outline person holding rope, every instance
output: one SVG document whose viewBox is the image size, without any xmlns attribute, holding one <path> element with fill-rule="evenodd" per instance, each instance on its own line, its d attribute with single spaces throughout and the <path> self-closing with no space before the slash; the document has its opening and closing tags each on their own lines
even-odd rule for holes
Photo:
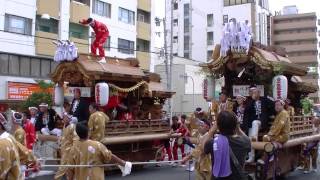
<svg viewBox="0 0 320 180">
<path fill-rule="evenodd" d="M 98 111 L 98 105 L 97 107 L 96 103 L 91 103 L 89 107 L 89 111 L 91 115 L 90 115 L 88 123 L 89 131 L 89 139 L 96 141 L 100 141 L 104 138 L 105 134 L 105 129 L 106 123 L 110 120 L 108 116 L 103 112 L 102 111 Z"/>
<path fill-rule="evenodd" d="M 13 137 L 7 132 L 9 129 L 8 123 L 5 117 L 6 116 L 1 113 L 0 114 L 0 169 L 0 179 L 13 180 L 23 180 L 24 178 L 24 173 L 26 169 L 26 164 L 27 166 L 32 165 L 34 165 L 34 171 L 38 171 L 39 165 L 39 164 L 32 152 L 14 139 L 16 138 Z"/>
<path fill-rule="evenodd" d="M 192 159 L 196 159 L 195 167 L 196 173 L 196 180 L 211 180 L 211 160 L 210 155 L 206 154 L 204 154 L 203 147 L 203 141 L 208 134 L 211 125 L 210 122 L 204 119 L 204 120 L 199 121 L 199 125 L 198 132 L 199 130 L 199 135 L 197 138 L 198 143 L 197 144 L 196 148 L 192 150 L 191 154 L 190 154 L 184 158 L 183 159 L 181 163 L 184 164 L 189 160 Z"/>
<path fill-rule="evenodd" d="M 68 162 L 72 165 L 92 165 L 92 167 L 78 167 L 70 168 L 70 175 L 71 179 L 82 180 L 86 180 L 90 179 L 95 180 L 105 180 L 104 171 L 104 167 L 98 167 L 93 165 L 100 165 L 105 164 L 110 162 L 113 163 L 118 164 L 118 166 L 122 172 L 122 176 L 126 176 L 131 173 L 132 163 L 130 162 L 126 162 L 115 155 L 109 150 L 101 143 L 97 141 L 89 140 L 88 137 L 89 130 L 85 123 L 78 123 L 76 126 L 76 132 L 80 139 L 80 141 L 75 142 L 70 154 L 71 154 L 70 158 Z"/>
<path fill-rule="evenodd" d="M 74 143 L 80 139 L 76 133 L 75 128 L 77 122 L 72 116 L 67 113 L 65 113 L 68 112 L 70 110 L 71 106 L 68 102 L 65 102 L 64 105 L 65 110 L 66 110 L 63 116 L 63 120 L 64 124 L 62 137 L 61 140 L 61 165 L 65 165 L 68 164 L 68 157 L 73 155 L 70 153 L 72 147 Z M 67 169 L 68 168 L 63 167 L 59 167 L 59 169 L 54 178 L 56 180 L 60 179 L 65 175 L 67 176 L 67 180 L 73 180 L 71 179 L 70 178 L 70 174 L 68 174 Z"/>
</svg>

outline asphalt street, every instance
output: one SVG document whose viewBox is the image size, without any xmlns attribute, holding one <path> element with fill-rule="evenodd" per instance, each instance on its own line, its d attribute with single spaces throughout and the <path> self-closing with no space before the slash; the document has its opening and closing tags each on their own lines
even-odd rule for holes
<svg viewBox="0 0 320 180">
<path fill-rule="evenodd" d="M 126 177 L 121 177 L 121 175 L 119 172 L 115 172 L 106 176 L 105 180 L 190 180 L 188 179 L 193 180 L 195 179 L 194 173 L 190 173 L 186 171 L 186 167 L 179 167 L 163 166 L 161 167 L 149 166 L 139 170 L 137 170 L 133 171 L 131 175 Z M 294 172 L 289 174 L 286 178 L 286 180 L 320 180 L 320 176 L 319 169 L 318 172 L 314 172 L 309 174 L 303 174 L 303 172 L 299 171 Z M 39 177 L 32 180 L 46 180 L 53 179 L 53 176 L 44 176 L 46 177 Z"/>
</svg>

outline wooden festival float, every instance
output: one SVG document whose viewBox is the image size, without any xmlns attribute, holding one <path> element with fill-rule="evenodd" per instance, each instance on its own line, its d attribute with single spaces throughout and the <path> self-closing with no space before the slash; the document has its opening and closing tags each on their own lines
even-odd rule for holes
<svg viewBox="0 0 320 180">
<path fill-rule="evenodd" d="M 160 76 L 157 74 L 145 72 L 139 68 L 138 60 L 132 59 L 107 58 L 107 63 L 100 63 L 93 57 L 81 53 L 77 60 L 60 62 L 51 76 L 53 82 L 57 84 L 61 87 L 66 85 L 70 87 L 84 87 L 90 89 L 90 97 L 86 98 L 88 102 L 93 102 L 98 100 L 104 101 L 106 107 L 110 107 L 104 109 L 111 121 L 106 124 L 105 136 L 102 141 L 113 153 L 126 160 L 135 161 L 143 161 L 154 160 L 159 147 L 154 145 L 154 141 L 171 138 L 169 121 L 164 119 L 162 107 L 167 98 L 171 98 L 174 93 L 168 91 L 162 86 Z M 126 106 L 125 109 L 129 109 L 136 118 L 130 121 L 116 119 L 116 106 L 121 105 L 120 101 L 125 102 Z M 100 98 L 97 94 L 97 86 L 102 83 L 106 89 L 100 89 Z M 106 91 L 106 95 L 101 93 Z"/>
<path fill-rule="evenodd" d="M 302 116 L 299 110 L 301 110 L 300 101 L 303 94 L 313 93 L 317 91 L 317 87 L 311 84 L 301 81 L 300 76 L 305 76 L 307 73 L 307 69 L 301 66 L 296 65 L 289 60 L 281 49 L 274 47 L 264 48 L 259 45 L 252 45 L 248 51 L 229 50 L 225 56 L 220 56 L 220 45 L 216 45 L 213 55 L 212 60 L 201 65 L 206 73 L 208 82 L 210 80 L 211 90 L 215 91 L 215 84 L 218 79 L 224 78 L 224 88 L 230 98 L 234 98 L 237 93 L 244 93 L 247 97 L 250 85 L 256 85 L 260 88 L 263 95 L 272 97 L 274 91 L 278 92 L 287 89 L 287 97 L 291 100 L 292 104 L 297 112 L 294 116 L 290 116 L 290 140 L 285 143 L 281 149 L 273 143 L 267 142 L 262 142 L 262 136 L 268 132 L 260 132 L 258 141 L 252 142 L 252 147 L 256 150 L 260 157 L 265 157 L 268 155 L 276 155 L 275 160 L 261 164 L 257 162 L 250 164 L 246 164 L 246 169 L 251 173 L 255 175 L 256 179 L 268 179 L 275 177 L 282 176 L 295 169 L 299 164 L 299 158 L 303 149 L 303 145 L 307 143 L 320 140 L 320 134 L 314 135 L 312 127 L 312 116 Z M 287 88 L 282 85 L 274 84 L 278 77 L 287 81 Z"/>
</svg>

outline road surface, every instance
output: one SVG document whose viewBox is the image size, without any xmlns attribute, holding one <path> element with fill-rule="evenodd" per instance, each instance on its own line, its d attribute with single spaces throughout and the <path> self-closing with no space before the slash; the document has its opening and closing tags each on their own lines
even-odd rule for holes
<svg viewBox="0 0 320 180">
<path fill-rule="evenodd" d="M 186 168 L 178 167 L 165 166 L 161 167 L 148 166 L 141 170 L 135 170 L 130 176 L 126 177 L 121 177 L 120 173 L 116 173 L 109 175 L 106 176 L 106 180 L 189 180 L 190 176 L 190 180 L 194 180 L 194 173 L 190 173 L 190 175 L 186 170 Z M 300 171 L 297 171 L 292 173 L 288 175 L 286 179 L 289 180 L 320 180 L 320 168 L 317 173 L 304 174 Z M 46 177 L 31 179 L 34 180 L 44 180 L 53 179 L 53 176 L 46 176 Z"/>
</svg>

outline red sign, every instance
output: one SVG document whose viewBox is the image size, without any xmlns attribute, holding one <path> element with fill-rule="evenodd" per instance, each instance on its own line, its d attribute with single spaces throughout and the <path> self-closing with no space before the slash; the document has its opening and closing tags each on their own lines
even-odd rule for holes
<svg viewBox="0 0 320 180">
<path fill-rule="evenodd" d="M 8 100 L 26 100 L 32 93 L 41 91 L 41 90 L 38 84 L 26 83 L 12 82 L 8 82 L 8 89 L 7 94 Z"/>
</svg>

